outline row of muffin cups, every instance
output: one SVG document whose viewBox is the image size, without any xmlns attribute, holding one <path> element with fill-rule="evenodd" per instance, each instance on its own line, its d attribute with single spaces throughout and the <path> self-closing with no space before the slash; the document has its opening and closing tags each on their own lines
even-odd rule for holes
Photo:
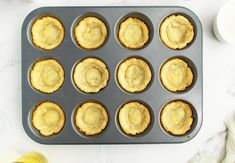
<svg viewBox="0 0 235 163">
<path fill-rule="evenodd" d="M 172 49 L 183 49 L 192 43 L 195 36 L 195 26 L 193 22 L 186 15 L 174 14 L 176 15 L 171 15 L 165 18 L 161 24 L 159 31 L 162 42 L 168 47 Z M 118 26 L 117 30 L 117 37 L 119 42 L 125 47 L 131 49 L 137 50 L 145 47 L 151 40 L 153 27 L 152 26 L 149 19 L 143 14 L 138 14 L 142 16 L 126 16 L 124 20 L 122 19 Z M 91 50 L 97 49 L 103 46 L 107 41 L 109 33 L 109 30 L 106 24 L 107 22 L 100 17 L 94 16 L 86 16 L 78 21 L 74 26 L 73 31 L 73 39 L 76 45 L 84 49 Z M 30 38 L 35 46 L 42 49 L 49 50 L 55 49 L 57 47 L 61 44 L 64 38 L 65 32 L 64 26 L 59 19 L 51 16 L 44 16 L 34 21 L 29 31 L 31 31 Z M 144 18 L 146 20 L 141 20 Z"/>
<path fill-rule="evenodd" d="M 118 107 L 115 116 L 115 121 L 118 129 L 122 134 L 127 136 L 134 137 L 144 136 L 152 130 L 155 125 L 155 113 L 150 106 L 145 102 L 141 100 L 134 100 L 124 103 L 119 109 Z M 173 136 L 186 136 L 192 132 L 197 122 L 197 114 L 194 107 L 188 102 L 184 100 L 178 99 L 169 102 L 163 106 L 159 113 L 160 113 L 157 122 L 162 130 L 167 134 Z M 91 137 L 102 134 L 110 124 L 110 121 L 113 121 L 109 112 L 109 108 L 105 108 L 107 107 L 98 101 L 90 100 L 85 102 L 78 105 L 72 113 L 71 117 L 71 121 L 73 128 L 79 135 L 87 137 Z M 55 136 L 61 133 L 68 119 L 62 107 L 56 103 L 51 101 L 44 101 L 39 104 L 35 106 L 29 116 L 30 125 L 35 132 L 35 134 L 39 134 L 38 136 L 48 137 Z"/>
<path fill-rule="evenodd" d="M 118 85 L 127 93 L 140 93 L 144 91 L 149 87 L 152 82 L 154 76 L 153 75 L 154 70 L 150 64 L 146 59 L 134 56 L 126 59 L 119 63 L 116 73 L 116 77 Z M 73 69 L 72 78 L 74 86 L 80 91 L 84 93 L 98 93 L 102 90 L 108 85 L 110 77 L 110 72 L 104 61 L 101 60 L 95 57 L 89 57 L 83 59 L 76 63 Z M 181 57 L 174 57 L 167 60 L 161 67 L 159 74 L 159 78 L 161 82 L 165 89 L 171 92 L 176 93 L 184 92 L 190 89 L 194 85 L 197 76 L 195 67 L 189 59 Z M 29 78 L 30 84 L 34 89 L 42 93 L 50 94 L 56 92 L 63 86 L 65 78 L 65 73 L 63 67 L 56 59 L 48 58 L 44 58 L 34 63 L 30 70 L 29 74 Z"/>
</svg>

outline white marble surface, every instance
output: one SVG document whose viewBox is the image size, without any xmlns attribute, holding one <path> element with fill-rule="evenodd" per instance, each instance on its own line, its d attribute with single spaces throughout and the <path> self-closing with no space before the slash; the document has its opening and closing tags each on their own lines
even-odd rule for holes
<svg viewBox="0 0 235 163">
<path fill-rule="evenodd" d="M 224 129 L 223 119 L 235 109 L 235 47 L 222 44 L 215 39 L 212 32 L 212 22 L 218 10 L 226 0 L 131 0 L 36 0 L 32 3 L 21 0 L 0 0 L 0 98 L 0 118 L 4 123 L 0 122 L 0 163 L 6 163 L 11 162 L 18 156 L 25 152 L 34 150 L 42 152 L 46 154 L 51 163 L 74 163 L 78 162 L 87 163 L 105 163 L 132 162 L 139 163 L 146 162 L 183 163 L 187 161 L 197 150 L 203 146 L 205 141 L 216 133 Z M 204 65 L 204 121 L 200 132 L 194 139 L 186 143 L 180 144 L 138 145 L 91 145 L 87 146 L 75 145 L 71 146 L 67 145 L 49 146 L 37 144 L 26 135 L 21 124 L 21 92 L 20 71 L 21 57 L 20 41 L 21 25 L 26 15 L 32 10 L 41 6 L 49 6 L 51 5 L 63 5 L 67 6 L 72 5 L 142 5 L 178 5 L 187 7 L 194 11 L 199 17 L 203 25 L 204 33 Z"/>
</svg>

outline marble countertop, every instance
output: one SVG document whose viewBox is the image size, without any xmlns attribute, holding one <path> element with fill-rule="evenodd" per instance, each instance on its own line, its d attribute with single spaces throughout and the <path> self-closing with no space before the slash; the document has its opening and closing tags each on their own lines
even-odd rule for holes
<svg viewBox="0 0 235 163">
<path fill-rule="evenodd" d="M 218 132 L 224 130 L 224 118 L 231 114 L 235 109 L 235 46 L 226 45 L 217 41 L 213 35 L 212 30 L 212 25 L 213 19 L 219 9 L 226 0 L 153 0 L 84 0 L 34 0 L 34 2 L 29 2 L 22 0 L 0 0 L 0 18 L 1 22 L 0 27 L 0 96 L 1 94 L 0 106 L 0 163 L 7 163 L 12 161 L 24 153 L 30 151 L 38 151 L 47 155 L 50 163 L 73 163 L 77 162 L 88 163 L 106 163 L 131 162 L 140 163 L 145 162 L 184 163 L 189 159 L 203 146 L 207 139 L 214 135 Z M 166 144 L 144 145 L 59 145 L 55 146 L 41 145 L 31 140 L 24 131 L 21 122 L 21 84 L 20 80 L 21 48 L 20 44 L 21 26 L 24 19 L 29 12 L 37 7 L 46 6 L 54 6 L 60 5 L 65 6 L 78 6 L 87 5 L 91 6 L 98 5 L 102 6 L 111 5 L 165 5 L 184 6 L 189 8 L 195 12 L 199 17 L 202 23 L 204 34 L 203 53 L 204 64 L 203 62 L 204 84 L 204 119 L 202 127 L 197 136 L 189 142 L 181 144 Z"/>
</svg>

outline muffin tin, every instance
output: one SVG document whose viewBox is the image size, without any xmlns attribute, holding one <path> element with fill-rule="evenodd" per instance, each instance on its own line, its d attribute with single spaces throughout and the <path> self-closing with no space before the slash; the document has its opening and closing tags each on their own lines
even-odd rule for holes
<svg viewBox="0 0 235 163">
<path fill-rule="evenodd" d="M 22 120 L 24 128 L 29 137 L 38 143 L 47 144 L 121 144 L 166 143 L 178 143 L 185 142 L 193 138 L 198 132 L 202 123 L 203 76 L 202 71 L 202 26 L 197 16 L 191 10 L 181 7 L 162 7 L 157 7 L 45 7 L 36 9 L 29 14 L 24 21 L 22 28 L 22 104 Z M 107 86 L 99 92 L 87 94 L 77 89 L 73 81 L 73 73 L 74 67 L 78 62 L 88 57 L 93 57 L 101 59 L 107 66 L 110 76 Z M 147 61 L 152 69 L 152 80 L 148 87 L 145 91 L 137 93 L 129 93 L 123 90 L 119 85 L 116 77 L 118 65 L 129 57 L 134 57 L 141 58 Z M 34 63 L 42 59 L 53 58 L 61 63 L 65 72 L 65 81 L 61 88 L 57 91 L 51 94 L 44 94 L 32 88 L 29 79 L 29 73 Z M 195 37 L 191 44 L 181 50 L 173 50 L 165 46 L 162 42 L 159 36 L 159 28 L 163 20 L 171 14 L 180 14 L 187 17 L 192 23 L 194 27 Z M 164 130 L 161 125 L 160 116 L 162 108 L 168 103 L 176 100 L 181 100 L 190 104 L 192 108 L 194 121 L 191 130 L 184 135 L 180 136 L 174 136 Z M 80 132 L 75 123 L 75 114 L 78 106 L 87 101 L 97 101 L 105 106 L 109 115 L 109 121 L 107 126 L 102 133 L 94 136 L 87 136 Z M 44 16 L 52 16 L 61 21 L 65 29 L 65 36 L 63 41 L 60 46 L 50 51 L 41 49 L 37 47 L 32 43 L 31 32 L 32 23 L 37 19 Z M 51 101 L 56 103 L 62 107 L 65 113 L 66 119 L 64 127 L 60 133 L 47 137 L 42 136 L 32 125 L 32 113 L 35 107 L 45 101 Z M 137 101 L 141 102 L 149 107 L 151 112 L 151 124 L 144 133 L 137 136 L 130 136 L 125 134 L 120 127 L 117 116 L 120 107 L 130 101 Z M 194 80 L 191 87 L 182 92 L 171 92 L 164 88 L 159 77 L 161 66 L 168 60 L 175 57 L 182 58 L 188 63 L 192 70 L 194 75 Z M 78 22 L 86 16 L 94 16 L 99 18 L 105 22 L 107 26 L 109 35 L 105 43 L 101 48 L 93 50 L 86 50 L 78 46 L 74 36 L 74 29 Z M 141 49 L 136 50 L 125 48 L 119 41 L 117 34 L 120 23 L 129 16 L 139 18 L 147 24 L 150 32 L 150 38 L 147 44 Z"/>
</svg>

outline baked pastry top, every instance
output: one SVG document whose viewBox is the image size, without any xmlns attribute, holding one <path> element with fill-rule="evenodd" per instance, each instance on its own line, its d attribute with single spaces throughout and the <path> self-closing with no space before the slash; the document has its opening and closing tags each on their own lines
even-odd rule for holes
<svg viewBox="0 0 235 163">
<path fill-rule="evenodd" d="M 46 59 L 44 60 L 43 60 L 36 62 L 31 70 L 30 75 L 30 80 L 31 84 L 35 89 L 44 93 L 52 93 L 56 91 L 63 85 L 65 76 L 63 68 L 60 64 L 60 63 L 53 59 Z"/>
<path fill-rule="evenodd" d="M 134 135 L 142 133 L 147 129 L 150 123 L 151 118 L 149 109 L 144 105 L 138 102 L 130 102 L 126 104 L 119 110 L 119 112 L 118 117 L 120 125 L 123 131 L 127 134 Z"/>
<path fill-rule="evenodd" d="M 60 45 L 64 38 L 64 28 L 60 21 L 53 17 L 49 16 L 45 16 L 35 21 L 32 26 L 32 40 L 34 44 L 38 47 L 43 49 L 50 50 L 55 48 Z"/>
<path fill-rule="evenodd" d="M 149 66 L 144 60 L 136 58 L 130 58 L 121 63 L 118 69 L 117 75 L 118 81 L 122 88 L 129 92 L 138 92 L 143 91 L 147 87 L 151 80 L 152 74 Z"/>
<path fill-rule="evenodd" d="M 44 102 L 37 106 L 33 112 L 32 121 L 33 126 L 39 131 L 42 135 L 47 136 L 53 135 L 55 133 L 59 133 L 62 129 L 65 123 L 65 116 L 63 111 L 61 107 L 55 103 L 51 102 Z"/>
<path fill-rule="evenodd" d="M 95 135 L 100 133 L 104 130 L 108 123 L 108 115 L 106 110 L 101 104 L 94 102 L 89 102 L 82 104 L 77 110 L 75 119 L 76 121 L 76 125 L 80 130 L 82 132 L 86 135 L 91 136 L 91 135 Z"/>
<path fill-rule="evenodd" d="M 86 49 L 94 49 L 98 48 L 103 45 L 106 40 L 108 35 L 108 31 L 106 26 L 104 22 L 99 19 L 95 17 L 86 17 L 80 21 L 75 29 L 75 37 L 77 41 L 80 46 Z"/>
<path fill-rule="evenodd" d="M 168 90 L 176 92 L 177 91 L 183 91 L 192 84 L 193 80 L 193 74 L 191 69 L 186 62 L 181 59 L 176 58 L 168 61 L 163 65 L 160 72 L 160 76 L 162 83 Z"/>
<path fill-rule="evenodd" d="M 191 129 L 191 126 L 193 122 L 192 111 L 192 110 L 189 105 L 189 104 L 186 103 L 181 101 L 175 101 L 167 104 L 163 109 L 161 113 L 161 122 L 164 129 L 174 135 L 182 135 L 184 134 Z"/>
<path fill-rule="evenodd" d="M 91 93 L 91 92 L 95 93 L 100 91 L 100 90 L 106 86 L 109 79 L 109 73 L 107 68 L 105 64 L 101 61 L 95 58 L 86 58 L 76 65 L 74 72 L 73 78 L 76 85 L 79 89 L 87 93 Z"/>
<path fill-rule="evenodd" d="M 137 18 L 128 17 L 125 21 L 121 23 L 118 35 L 119 37 L 120 42 L 126 47 L 129 48 L 138 49 L 136 48 L 141 48 L 146 44 L 149 39 L 149 30 L 146 24 L 141 20 Z"/>
<path fill-rule="evenodd" d="M 193 40 L 194 36 L 194 28 L 190 21 L 185 17 L 181 15 L 171 15 L 162 22 L 160 29 L 160 37 L 164 44 L 170 48 L 175 49 L 181 49 L 185 47 Z"/>
</svg>

